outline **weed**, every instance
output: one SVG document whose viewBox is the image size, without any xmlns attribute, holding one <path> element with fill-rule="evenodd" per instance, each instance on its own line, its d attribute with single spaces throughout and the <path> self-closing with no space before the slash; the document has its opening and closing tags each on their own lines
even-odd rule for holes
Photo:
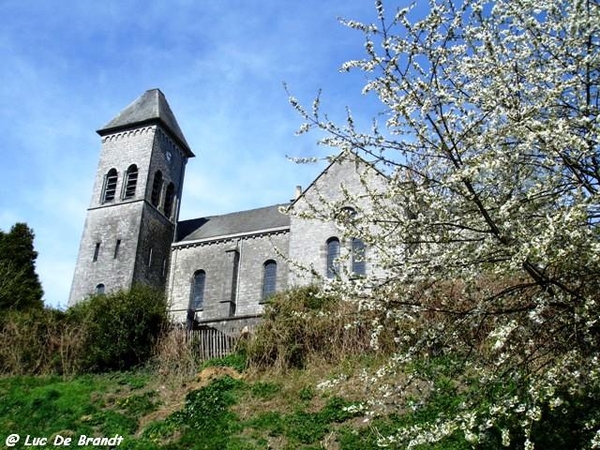
<svg viewBox="0 0 600 450">
<path fill-rule="evenodd" d="M 117 405 L 129 415 L 137 419 L 157 409 L 158 407 L 157 395 L 156 391 L 148 391 L 141 394 L 134 394 L 118 401 Z"/>
<path fill-rule="evenodd" d="M 230 367 L 241 373 L 246 369 L 247 362 L 245 354 L 240 353 L 233 353 L 226 356 L 219 358 L 214 358 L 206 361 L 201 364 L 200 370 L 204 369 L 208 367 Z"/>
<path fill-rule="evenodd" d="M 313 387 L 311 386 L 306 386 L 301 389 L 298 393 L 298 395 L 299 399 L 305 402 L 311 401 L 314 397 L 315 395 L 315 391 Z"/>
<path fill-rule="evenodd" d="M 281 390 L 281 385 L 276 383 L 266 382 L 257 382 L 252 385 L 251 390 L 252 393 L 255 397 L 267 400 L 274 398 Z"/>
</svg>

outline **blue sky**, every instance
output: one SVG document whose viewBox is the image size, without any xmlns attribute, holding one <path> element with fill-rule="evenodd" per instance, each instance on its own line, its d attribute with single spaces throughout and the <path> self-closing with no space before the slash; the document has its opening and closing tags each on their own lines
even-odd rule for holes
<svg viewBox="0 0 600 450">
<path fill-rule="evenodd" d="M 319 89 L 323 90 L 323 107 L 334 117 L 343 117 L 346 105 L 352 107 L 355 115 L 368 117 L 374 102 L 360 97 L 365 75 L 337 71 L 344 61 L 363 57 L 364 36 L 339 24 L 337 17 L 367 21 L 375 18 L 374 0 L 312 0 L 292 1 L 270 0 L 184 0 L 154 1 L 108 0 L 96 2 L 77 0 L 1 0 L 0 11 L 3 23 L 0 29 L 0 178 L 3 184 L 0 199 L 0 229 L 7 231 L 15 222 L 25 222 L 36 232 L 35 247 L 38 252 L 37 271 L 41 278 L 47 305 L 65 308 L 100 149 L 98 130 L 145 90 L 159 87 L 165 94 L 196 157 L 188 163 L 180 220 L 285 202 L 293 196 L 295 185 L 308 185 L 324 166 L 297 165 L 288 161 L 285 156 L 325 156 L 333 150 L 316 146 L 317 134 L 293 135 L 302 121 L 288 103 L 283 83 L 308 106 Z"/>
</svg>

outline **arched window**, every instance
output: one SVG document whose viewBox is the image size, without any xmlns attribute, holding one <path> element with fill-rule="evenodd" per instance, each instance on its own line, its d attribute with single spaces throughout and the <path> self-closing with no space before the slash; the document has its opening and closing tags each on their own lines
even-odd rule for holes
<svg viewBox="0 0 600 450">
<path fill-rule="evenodd" d="M 153 206 L 158 207 L 160 200 L 161 193 L 163 181 L 162 171 L 158 170 L 155 174 L 152 188 L 151 197 L 151 202 Z"/>
<path fill-rule="evenodd" d="M 174 202 L 175 188 L 174 184 L 171 182 L 168 186 L 166 190 L 166 193 L 164 205 L 164 213 L 167 218 L 171 217 L 172 210 Z"/>
<path fill-rule="evenodd" d="M 267 299 L 276 292 L 277 263 L 273 260 L 269 260 L 264 263 L 263 268 L 263 276 L 262 299 L 265 300 Z"/>
<path fill-rule="evenodd" d="M 115 197 L 118 177 L 117 170 L 113 168 L 105 175 L 103 194 L 102 195 L 102 203 L 107 203 L 105 202 L 113 201 Z"/>
<path fill-rule="evenodd" d="M 123 199 L 129 199 L 134 197 L 135 195 L 138 177 L 138 169 L 136 165 L 132 164 L 127 170 L 125 177 Z"/>
<path fill-rule="evenodd" d="M 337 237 L 333 237 L 327 240 L 327 278 L 333 279 L 338 275 L 339 271 L 339 265 L 337 260 L 340 255 L 340 242 Z"/>
<path fill-rule="evenodd" d="M 195 310 L 199 310 L 203 309 L 204 292 L 205 286 L 206 273 L 204 270 L 200 270 L 195 272 L 193 277 L 192 286 L 191 305 L 191 309 Z"/>
<path fill-rule="evenodd" d="M 365 256 L 365 244 L 361 239 L 357 238 L 352 238 L 352 272 L 357 275 L 365 275 L 366 271 Z"/>
<path fill-rule="evenodd" d="M 105 285 L 101 283 L 96 286 L 96 295 L 104 295 L 105 291 Z"/>
<path fill-rule="evenodd" d="M 347 206 L 340 209 L 337 214 L 336 218 L 338 225 L 344 227 L 351 223 L 355 221 L 357 216 L 357 212 L 353 207 Z"/>
</svg>

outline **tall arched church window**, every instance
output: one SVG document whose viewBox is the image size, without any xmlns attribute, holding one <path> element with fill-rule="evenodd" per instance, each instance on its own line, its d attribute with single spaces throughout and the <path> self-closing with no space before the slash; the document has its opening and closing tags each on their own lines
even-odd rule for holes
<svg viewBox="0 0 600 450">
<path fill-rule="evenodd" d="M 365 254 L 365 249 L 366 250 L 364 242 L 358 238 L 352 238 L 352 273 L 359 275 L 365 275 L 366 271 Z"/>
<path fill-rule="evenodd" d="M 340 255 L 340 242 L 337 237 L 333 237 L 327 240 L 327 278 L 333 279 L 338 275 L 339 271 L 339 265 L 337 260 Z"/>
<path fill-rule="evenodd" d="M 102 203 L 107 203 L 105 202 L 113 201 L 115 197 L 118 177 L 117 169 L 111 168 L 108 172 L 105 177 L 104 183 L 104 187 L 102 197 Z"/>
<path fill-rule="evenodd" d="M 127 170 L 125 178 L 125 184 L 123 196 L 123 199 L 129 199 L 134 197 L 135 195 L 138 177 L 138 169 L 136 165 L 132 164 Z"/>
<path fill-rule="evenodd" d="M 174 201 L 175 191 L 175 187 L 173 183 L 171 182 L 168 186 L 166 190 L 166 193 L 164 205 L 164 214 L 169 218 L 171 217 Z"/>
<path fill-rule="evenodd" d="M 151 202 L 153 206 L 158 207 L 160 201 L 160 197 L 162 188 L 163 180 L 162 172 L 159 170 L 155 173 L 152 187 L 151 198 Z"/>
<path fill-rule="evenodd" d="M 203 309 L 204 291 L 205 287 L 206 273 L 204 270 L 199 270 L 194 273 L 192 284 L 191 309 L 195 310 L 199 310 Z"/>
<path fill-rule="evenodd" d="M 277 263 L 273 260 L 269 260 L 264 263 L 263 268 L 263 275 L 262 298 L 264 300 L 266 300 L 276 292 Z"/>
</svg>

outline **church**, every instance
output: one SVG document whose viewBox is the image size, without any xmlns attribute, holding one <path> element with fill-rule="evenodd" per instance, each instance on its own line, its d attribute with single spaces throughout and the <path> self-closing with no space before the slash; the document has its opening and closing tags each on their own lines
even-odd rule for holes
<svg viewBox="0 0 600 450">
<path fill-rule="evenodd" d="M 258 323 L 269 296 L 292 287 L 325 282 L 344 273 L 365 276 L 378 270 L 376 252 L 358 238 L 347 235 L 336 215 L 351 217 L 359 211 L 368 211 L 367 193 L 385 192 L 387 178 L 353 152 L 339 154 L 305 190 L 297 186 L 295 198 L 290 201 L 283 191 L 281 203 L 250 210 L 180 221 L 179 215 L 186 165 L 195 155 L 187 142 L 163 93 L 157 88 L 142 94 L 97 132 L 101 139 L 101 149 L 90 205 L 88 209 L 70 294 L 69 306 L 95 294 L 105 294 L 143 283 L 166 291 L 171 319 L 176 323 L 211 327 L 230 333 Z M 331 204 L 336 204 L 336 211 L 317 214 Z M 349 205 L 348 198 L 356 199 Z"/>
</svg>

